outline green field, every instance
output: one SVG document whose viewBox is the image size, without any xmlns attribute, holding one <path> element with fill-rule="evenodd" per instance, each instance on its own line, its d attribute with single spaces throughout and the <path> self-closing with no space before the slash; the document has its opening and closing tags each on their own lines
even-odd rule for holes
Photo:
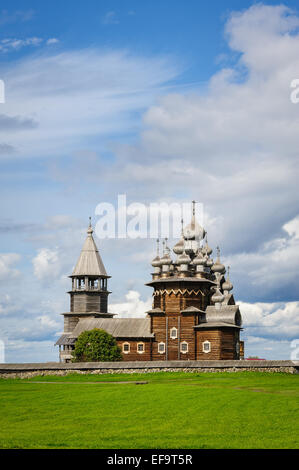
<svg viewBox="0 0 299 470">
<path fill-rule="evenodd" d="M 222 373 L 200 373 L 160 373 L 125 375 L 80 375 L 74 374 L 63 377 L 52 376 L 29 379 L 0 379 L 0 448 L 113 448 L 117 449 L 136 448 L 274 448 L 299 448 L 299 375 L 262 373 L 256 372 Z M 135 384 L 134 381 L 147 381 L 147 384 Z"/>
</svg>

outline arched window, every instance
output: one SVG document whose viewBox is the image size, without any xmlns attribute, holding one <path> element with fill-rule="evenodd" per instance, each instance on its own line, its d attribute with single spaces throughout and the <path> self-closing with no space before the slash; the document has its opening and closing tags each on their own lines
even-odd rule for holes
<svg viewBox="0 0 299 470">
<path fill-rule="evenodd" d="M 160 342 L 158 345 L 158 352 L 161 354 L 165 353 L 165 344 L 164 342 Z"/>
<path fill-rule="evenodd" d="M 188 351 L 188 343 L 186 341 L 182 341 L 184 342 L 181 342 L 180 347 L 180 352 L 184 354 L 186 354 Z"/>
<path fill-rule="evenodd" d="M 123 353 L 128 354 L 130 351 L 130 343 L 126 342 L 124 344 L 123 342 L 122 349 Z"/>
<path fill-rule="evenodd" d="M 139 342 L 138 344 L 137 342 L 137 352 L 140 354 L 144 353 L 145 349 L 145 344 L 143 342 Z"/>
<path fill-rule="evenodd" d="M 174 327 L 170 329 L 170 338 L 172 339 L 176 339 L 177 337 L 177 328 Z"/>
<path fill-rule="evenodd" d="M 206 353 L 212 352 L 211 351 L 211 344 L 210 342 L 206 340 L 206 341 L 203 342 L 203 352 Z"/>
</svg>

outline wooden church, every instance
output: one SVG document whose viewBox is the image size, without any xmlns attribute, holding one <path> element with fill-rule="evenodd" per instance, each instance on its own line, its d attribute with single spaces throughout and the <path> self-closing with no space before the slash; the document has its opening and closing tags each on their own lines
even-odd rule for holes
<svg viewBox="0 0 299 470">
<path fill-rule="evenodd" d="M 76 339 L 83 331 L 98 328 L 103 329 L 115 337 L 121 349 L 124 361 L 202 360 L 235 360 L 243 358 L 243 342 L 240 342 L 241 314 L 231 291 L 233 287 L 226 272 L 225 266 L 221 263 L 219 250 L 217 246 L 217 258 L 214 262 L 211 257 L 212 251 L 208 244 L 205 231 L 197 222 L 195 216 L 195 208 L 193 203 L 191 224 L 182 229 L 181 239 L 173 248 L 176 259 L 172 259 L 167 243 L 163 242 L 163 252 L 160 257 L 158 246 L 156 256 L 152 262 L 153 269 L 152 280 L 145 285 L 153 287 L 153 300 L 152 309 L 147 312 L 145 318 L 115 318 L 117 315 L 108 312 L 108 276 L 93 237 L 93 230 L 90 223 L 87 236 L 77 263 L 71 276 L 72 288 L 69 292 L 70 296 L 70 312 L 63 313 L 64 319 L 64 332 L 56 343 L 59 347 L 60 361 L 70 363 Z"/>
</svg>

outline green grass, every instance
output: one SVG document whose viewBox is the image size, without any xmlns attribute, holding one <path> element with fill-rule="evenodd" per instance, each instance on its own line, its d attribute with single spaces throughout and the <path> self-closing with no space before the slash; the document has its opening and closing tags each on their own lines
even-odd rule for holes
<svg viewBox="0 0 299 470">
<path fill-rule="evenodd" d="M 209 373 L 199 374 L 183 373 L 164 373 L 105 375 L 81 375 L 73 374 L 63 377 L 51 376 L 28 379 L 0 379 L 0 448 L 187 448 L 299 448 L 299 375 L 261 373 L 257 372 L 222 373 Z M 136 385 L 133 381 L 148 381 L 143 385 Z M 133 382 L 125 384 L 115 383 L 124 381 Z"/>
</svg>

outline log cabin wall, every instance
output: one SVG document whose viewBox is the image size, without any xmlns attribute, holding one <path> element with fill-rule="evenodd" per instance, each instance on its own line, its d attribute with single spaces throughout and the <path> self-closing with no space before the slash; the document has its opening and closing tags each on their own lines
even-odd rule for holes
<svg viewBox="0 0 299 470">
<path fill-rule="evenodd" d="M 79 320 L 79 318 L 74 316 L 64 315 L 64 332 L 67 333 L 72 332 L 75 328 Z"/>
<path fill-rule="evenodd" d="M 101 312 L 101 296 L 97 293 L 89 292 L 82 293 L 78 293 L 72 292 L 71 295 L 71 312 L 76 312 L 80 313 L 87 312 Z M 107 310 L 102 310 L 103 311 L 108 311 Z"/>
<path fill-rule="evenodd" d="M 139 339 L 135 339 L 133 340 L 129 338 L 127 339 L 123 338 L 121 339 L 117 339 L 117 343 L 120 348 L 122 353 L 123 361 L 151 361 L 151 341 L 147 339 L 143 338 Z M 138 352 L 138 344 L 143 344 L 144 352 Z M 124 344 L 129 344 L 129 352 L 124 352 Z"/>
<path fill-rule="evenodd" d="M 196 360 L 239 360 L 239 354 L 237 350 L 237 344 L 239 341 L 239 331 L 234 328 L 228 328 L 218 329 L 214 329 L 206 330 L 197 330 L 196 334 L 197 354 Z M 211 352 L 203 352 L 203 344 L 205 341 L 209 341 L 211 345 Z"/>
<path fill-rule="evenodd" d="M 196 330 L 197 355 L 196 360 L 220 360 L 221 358 L 222 336 L 221 331 L 217 329 L 213 329 L 209 330 Z M 210 342 L 211 348 L 210 352 L 203 352 L 203 343 L 207 341 Z"/>
<path fill-rule="evenodd" d="M 239 342 L 239 330 L 233 329 L 226 329 L 222 331 L 221 332 L 221 359 L 226 360 L 238 360 L 240 356 L 239 352 L 237 349 L 237 345 Z"/>
<path fill-rule="evenodd" d="M 202 285 L 200 289 L 192 283 L 183 286 L 178 282 L 161 284 L 155 291 L 153 302 L 153 308 L 161 308 L 166 314 L 151 314 L 151 332 L 155 334 L 155 339 L 152 344 L 152 360 L 156 361 L 160 360 L 195 360 L 197 353 L 196 334 L 193 326 L 198 325 L 199 319 L 197 314 L 181 314 L 181 311 L 191 306 L 203 310 L 208 302 L 209 289 Z M 159 353 L 159 345 L 162 341 L 165 345 L 165 353 Z M 171 333 L 175 327 L 177 333 L 175 338 Z"/>
<path fill-rule="evenodd" d="M 196 352 L 197 348 L 196 343 L 196 333 L 194 327 L 197 323 L 197 315 L 193 314 L 188 315 L 185 314 L 181 315 L 181 321 L 180 344 L 180 360 L 196 360 Z M 182 343 L 187 343 L 188 347 L 187 348 L 187 352 L 184 352 L 182 345 Z"/>
<path fill-rule="evenodd" d="M 82 316 L 71 315 L 67 314 L 69 315 L 64 315 L 64 332 L 66 333 L 73 332 L 80 319 Z M 92 315 L 84 315 L 84 319 L 88 319 L 88 318 L 92 319 L 95 317 Z"/>
<path fill-rule="evenodd" d="M 152 344 L 152 360 L 157 361 L 166 360 L 166 337 L 167 323 L 165 315 L 151 315 L 151 331 L 155 333 L 155 340 Z M 165 344 L 165 353 L 159 353 L 158 349 L 160 341 Z"/>
</svg>

